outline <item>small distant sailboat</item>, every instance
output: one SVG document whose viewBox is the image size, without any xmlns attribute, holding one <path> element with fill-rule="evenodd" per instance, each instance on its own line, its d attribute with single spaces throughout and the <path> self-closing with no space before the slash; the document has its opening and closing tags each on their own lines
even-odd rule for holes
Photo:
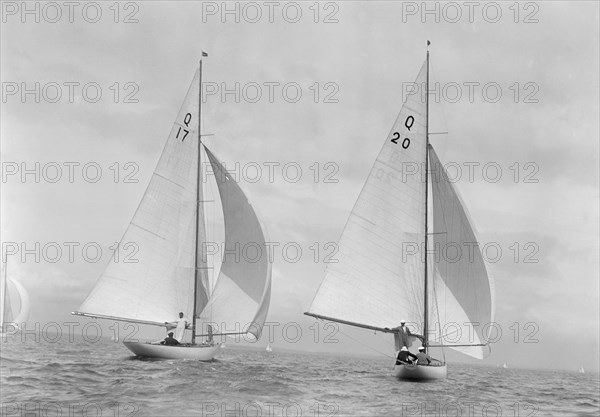
<svg viewBox="0 0 600 417">
<path fill-rule="evenodd" d="M 273 351 L 272 347 L 270 343 L 268 343 L 266 347 L 266 352 L 271 353 Z"/>
<path fill-rule="evenodd" d="M 7 270 L 7 264 L 5 263 L 2 268 L 2 272 L 0 276 L 0 334 L 10 334 L 19 331 L 21 326 L 27 321 L 29 315 L 30 307 L 29 297 L 28 293 L 25 289 L 19 282 L 8 277 Z"/>
<path fill-rule="evenodd" d="M 578 371 L 578 373 L 583 374 L 585 373 L 585 371 L 583 367 L 581 365 Z"/>
<path fill-rule="evenodd" d="M 508 367 L 505 361 L 502 366 L 503 369 L 508 369 Z"/>
<path fill-rule="evenodd" d="M 494 302 L 493 283 L 489 275 L 469 217 L 464 205 L 429 141 L 429 97 L 423 102 L 417 93 L 407 98 L 378 156 L 348 219 L 338 244 L 338 262 L 328 264 L 325 276 L 306 315 L 321 319 L 382 332 L 399 334 L 395 328 L 402 319 L 422 329 L 422 334 L 416 334 L 425 349 L 449 347 L 482 360 L 487 341 L 481 327 L 465 329 L 459 335 L 453 323 L 478 323 L 482 325 L 493 322 Z M 445 378 L 448 374 L 445 362 L 436 360 L 435 365 L 395 365 L 394 375 L 400 379 L 421 380 Z M 430 239 L 437 251 L 450 245 L 473 248 L 468 259 L 462 255 L 458 260 L 436 255 L 435 259 L 427 255 L 431 250 Z M 429 50 L 427 56 L 414 84 L 429 91 Z M 429 207 L 428 195 L 431 191 L 433 202 L 433 231 L 429 231 Z M 407 256 L 408 251 L 417 248 L 419 255 Z M 424 180 L 418 167 L 425 170 Z"/>
<path fill-rule="evenodd" d="M 147 189 L 121 241 L 139 244 L 138 263 L 111 262 L 75 315 L 150 325 L 163 326 L 182 311 L 187 318 L 192 311 L 191 343 L 175 346 L 124 340 L 123 344 L 135 354 L 141 356 L 174 359 L 212 360 L 222 345 L 213 341 L 213 336 L 245 335 L 259 339 L 269 307 L 271 282 L 271 264 L 267 255 L 265 233 L 255 211 L 238 184 L 217 158 L 202 142 L 201 125 L 201 91 L 202 59 L 172 128 Z M 210 268 L 206 254 L 206 234 L 205 203 L 215 203 L 214 199 L 206 201 L 204 187 L 214 178 L 206 172 L 211 166 L 221 203 L 226 248 L 243 247 L 248 244 L 261 247 L 263 255 L 258 260 L 228 256 L 222 261 L 218 276 L 211 281 L 208 272 Z M 241 329 L 239 323 L 250 323 Z M 196 343 L 197 338 L 204 338 L 202 343 Z"/>
</svg>

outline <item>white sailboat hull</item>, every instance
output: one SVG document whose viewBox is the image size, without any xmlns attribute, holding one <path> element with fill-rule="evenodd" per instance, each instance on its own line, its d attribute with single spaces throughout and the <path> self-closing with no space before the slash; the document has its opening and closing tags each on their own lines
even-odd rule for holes
<svg viewBox="0 0 600 417">
<path fill-rule="evenodd" d="M 214 345 L 193 345 L 171 346 L 156 344 L 152 344 L 148 342 L 123 342 L 124 345 L 136 355 L 139 356 L 166 359 L 187 359 L 203 361 L 208 361 L 213 360 L 220 348 L 220 344 Z"/>
<path fill-rule="evenodd" d="M 447 366 L 445 365 L 435 366 L 403 365 L 395 365 L 394 370 L 394 374 L 398 379 L 409 380 L 428 380 L 445 379 L 447 376 Z"/>
</svg>

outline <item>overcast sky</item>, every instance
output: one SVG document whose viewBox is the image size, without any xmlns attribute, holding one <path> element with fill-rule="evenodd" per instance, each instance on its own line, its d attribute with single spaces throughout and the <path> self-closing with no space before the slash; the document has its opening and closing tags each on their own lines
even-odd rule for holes
<svg viewBox="0 0 600 417">
<path fill-rule="evenodd" d="M 144 191 L 203 51 L 207 51 L 202 76 L 210 92 L 204 114 L 205 141 L 228 167 L 240 166 L 242 187 L 264 220 L 272 241 L 284 244 L 294 242 L 302 248 L 302 257 L 295 263 L 276 249 L 269 322 L 299 322 L 305 332 L 298 344 L 285 343 L 280 330 L 274 335 L 276 345 L 315 351 L 374 353 L 352 337 L 389 354 L 389 338 L 341 327 L 335 344 L 314 343 L 313 320 L 304 315 L 325 272 L 326 243 L 336 241 L 401 105 L 406 84 L 414 80 L 425 58 L 427 38 L 431 44 L 431 81 L 438 89 L 431 107 L 431 131 L 450 133 L 431 138 L 441 160 L 449 165 L 483 242 L 501 247 L 502 255 L 491 265 L 496 285 L 496 319 L 504 332 L 485 364 L 507 363 L 529 367 L 598 368 L 599 136 L 598 2 L 481 3 L 470 8 L 463 3 L 429 3 L 430 14 L 423 14 L 420 2 L 359 2 L 245 4 L 227 3 L 232 13 L 225 14 L 221 2 L 157 2 L 81 3 L 73 7 L 29 3 L 30 13 L 24 13 L 22 2 L 3 2 L 1 38 L 2 241 L 29 248 L 59 246 L 64 250 L 58 262 L 50 262 L 55 252 L 41 253 L 40 263 L 32 256 L 9 256 L 8 274 L 28 289 L 32 301 L 30 322 L 73 321 L 70 311 L 77 309 L 110 259 L 110 246 L 120 239 Z M 85 259 L 81 249 L 86 243 L 103 247 L 103 257 L 95 263 Z M 573 358 L 554 362 L 560 348 L 578 349 Z M 23 167 L 35 171 L 39 162 L 39 183 L 33 174 L 21 176 Z M 65 242 L 77 242 L 72 263 Z M 234 90 L 239 82 L 239 96 L 221 94 L 224 88 Z M 262 176 L 255 182 L 256 166 L 262 167 Z M 449 359 L 464 360 L 459 354 L 449 354 Z M 63 175 L 54 182 L 58 165 Z M 98 166 L 103 173 L 94 183 Z M 270 182 L 268 165 L 274 166 Z"/>
</svg>

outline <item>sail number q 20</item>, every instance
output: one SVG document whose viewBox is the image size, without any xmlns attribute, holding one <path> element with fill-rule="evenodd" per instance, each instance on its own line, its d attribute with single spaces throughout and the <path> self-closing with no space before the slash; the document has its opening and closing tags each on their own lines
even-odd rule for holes
<svg viewBox="0 0 600 417">
<path fill-rule="evenodd" d="M 414 117 L 410 114 L 406 119 L 404 125 L 409 132 L 414 124 Z M 391 142 L 395 144 L 399 144 L 399 140 L 401 136 L 399 132 L 394 132 L 392 136 Z M 403 149 L 407 149 L 410 145 L 411 140 L 407 137 L 405 137 L 400 144 L 402 144 L 401 145 Z"/>
</svg>

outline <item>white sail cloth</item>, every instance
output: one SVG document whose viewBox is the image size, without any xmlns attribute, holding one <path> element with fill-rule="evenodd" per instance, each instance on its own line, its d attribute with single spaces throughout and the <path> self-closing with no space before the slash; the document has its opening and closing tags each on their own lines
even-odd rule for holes
<svg viewBox="0 0 600 417">
<path fill-rule="evenodd" d="M 408 254 L 407 249 L 420 248 L 424 242 L 425 184 L 420 175 L 406 175 L 414 170 L 419 170 L 426 157 L 426 107 L 418 95 L 411 95 L 404 104 L 380 152 L 350 215 L 339 242 L 338 263 L 329 263 L 325 277 L 313 301 L 308 313 L 342 321 L 381 328 L 398 326 L 401 318 L 413 323 L 421 323 L 423 319 L 423 290 L 424 274 L 422 257 Z M 416 80 L 417 85 L 422 85 L 426 78 L 426 65 L 424 64 Z"/>
<path fill-rule="evenodd" d="M 192 317 L 194 294 L 195 204 L 197 190 L 198 120 L 198 87 L 199 75 L 197 71 L 172 128 L 153 175 L 138 207 L 119 244 L 122 252 L 125 245 L 139 250 L 131 257 L 139 262 L 129 262 L 121 256 L 118 260 L 113 257 L 91 292 L 80 308 L 81 312 L 122 318 L 161 323 L 172 320 L 181 311 L 187 317 Z"/>
<path fill-rule="evenodd" d="M 486 343 L 487 339 L 485 329 L 489 329 L 494 319 L 494 285 L 481 251 L 476 233 L 467 210 L 458 192 L 450 181 L 434 149 L 430 147 L 429 151 L 433 205 L 433 255 L 429 258 L 435 266 L 434 285 L 434 293 L 438 311 L 430 316 L 432 322 L 439 315 L 439 323 L 433 323 L 435 328 L 439 330 L 438 340 L 458 351 L 481 359 L 488 349 L 480 346 L 468 346 L 452 347 L 452 345 L 479 344 Z"/>
<path fill-rule="evenodd" d="M 0 284 L 0 331 L 9 330 L 6 326 L 10 322 L 11 326 L 20 326 L 27 321 L 29 315 L 30 307 L 29 297 L 28 293 L 22 285 L 17 281 L 7 277 L 5 272 L 2 276 Z"/>
<path fill-rule="evenodd" d="M 237 183 L 216 157 L 207 149 L 206 151 L 216 179 L 222 204 L 225 228 L 224 257 L 216 284 L 210 299 L 201 316 L 203 322 L 210 322 L 215 332 L 225 334 L 248 333 L 259 339 L 268 310 L 270 300 L 271 270 L 264 232 L 255 211 Z"/>
</svg>

